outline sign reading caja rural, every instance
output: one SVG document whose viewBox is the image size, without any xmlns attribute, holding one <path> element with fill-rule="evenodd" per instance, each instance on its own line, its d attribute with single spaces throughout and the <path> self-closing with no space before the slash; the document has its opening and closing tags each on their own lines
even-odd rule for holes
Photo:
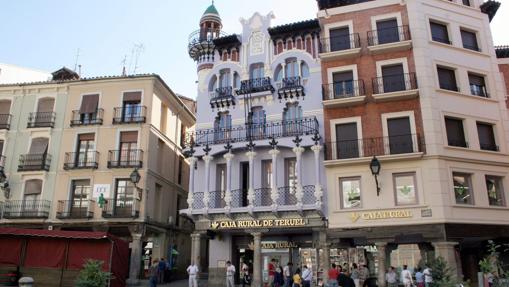
<svg viewBox="0 0 509 287">
<path fill-rule="evenodd" d="M 247 220 L 225 221 L 215 221 L 211 223 L 211 229 L 226 229 L 249 228 L 263 228 L 286 227 L 297 227 L 304 226 L 308 223 L 306 219 L 298 218 L 293 218 L 291 219 L 277 219 L 255 220 Z"/>
<path fill-rule="evenodd" d="M 375 220 L 390 219 L 405 218 L 409 218 L 413 217 L 413 215 L 412 211 L 408 210 L 382 210 L 382 211 L 360 212 L 361 213 L 354 212 L 350 214 L 350 218 L 352 222 L 356 222 L 360 219 L 367 220 Z"/>
</svg>

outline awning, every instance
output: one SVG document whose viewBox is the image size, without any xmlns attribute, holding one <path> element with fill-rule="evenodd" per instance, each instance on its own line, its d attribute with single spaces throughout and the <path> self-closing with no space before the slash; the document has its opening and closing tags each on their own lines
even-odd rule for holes
<svg viewBox="0 0 509 287">
<path fill-rule="evenodd" d="M 26 236 L 42 237 L 61 238 L 84 239 L 102 239 L 110 237 L 106 232 L 93 232 L 85 231 L 87 232 L 77 231 L 67 231 L 55 230 L 33 229 L 6 228 L 0 228 L 0 235 Z"/>
</svg>

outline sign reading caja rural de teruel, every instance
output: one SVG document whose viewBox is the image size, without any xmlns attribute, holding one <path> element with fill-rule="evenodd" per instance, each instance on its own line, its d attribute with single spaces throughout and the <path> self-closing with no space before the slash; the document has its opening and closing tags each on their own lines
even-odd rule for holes
<svg viewBox="0 0 509 287">
<path fill-rule="evenodd" d="M 215 221 L 211 223 L 211 229 L 226 229 L 249 228 L 274 228 L 295 227 L 299 227 L 307 225 L 307 220 L 302 218 L 293 218 L 289 219 L 276 219 L 254 220 L 246 220 L 224 221 Z"/>
</svg>

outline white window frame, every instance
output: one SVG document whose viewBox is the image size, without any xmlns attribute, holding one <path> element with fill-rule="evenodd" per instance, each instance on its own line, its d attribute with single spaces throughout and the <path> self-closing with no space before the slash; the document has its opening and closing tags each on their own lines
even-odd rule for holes
<svg viewBox="0 0 509 287">
<path fill-rule="evenodd" d="M 473 170 L 452 167 L 449 171 L 450 180 L 449 180 L 451 199 L 452 197 L 452 205 L 457 206 L 461 206 L 474 207 L 476 204 L 476 197 L 475 193 L 477 188 L 476 187 L 477 176 Z M 457 203 L 454 188 L 454 182 L 453 173 L 469 174 L 470 178 L 470 194 L 472 198 L 471 204 L 465 204 Z M 484 181 L 484 174 L 483 176 L 483 183 Z"/>
<path fill-rule="evenodd" d="M 401 58 L 391 59 L 388 60 L 376 61 L 376 68 L 377 78 L 381 78 L 383 76 L 382 71 L 382 67 L 391 65 L 402 64 L 403 68 L 403 73 L 406 74 L 404 75 L 409 74 L 408 59 L 405 57 Z M 410 90 L 411 89 L 411 85 L 410 81 L 405 81 L 405 86 L 406 90 Z"/>
<path fill-rule="evenodd" d="M 342 210 L 353 210 L 362 209 L 363 207 L 363 202 L 362 181 L 362 176 L 346 176 L 344 177 L 339 177 L 337 178 L 338 184 L 339 203 L 339 208 Z M 358 180 L 359 184 L 360 194 L 360 202 L 359 206 L 355 207 L 345 207 L 344 204 L 344 196 L 343 192 L 342 183 L 343 180 L 349 180 L 351 181 Z"/>
<path fill-rule="evenodd" d="M 418 205 L 419 203 L 419 190 L 417 180 L 418 182 L 417 176 L 417 172 L 415 171 L 409 171 L 407 172 L 396 172 L 392 173 L 392 178 L 394 197 L 395 206 L 411 206 Z M 399 177 L 404 177 L 406 176 L 411 176 L 413 177 L 415 193 L 415 201 L 414 203 L 404 204 L 399 204 L 398 201 L 398 194 L 396 183 L 396 178 Z"/>
<path fill-rule="evenodd" d="M 358 141 L 362 144 L 362 120 L 360 116 L 356 117 L 352 117 L 336 119 L 330 120 L 330 127 L 331 141 L 336 142 L 336 125 L 340 124 L 355 123 L 356 123 L 357 127 L 357 133 Z M 359 146 L 359 158 L 362 158 L 364 155 L 363 145 L 361 144 Z M 337 158 L 336 150 L 334 147 L 332 150 L 332 154 L 333 158 Z"/>
<path fill-rule="evenodd" d="M 414 111 L 404 111 L 400 112 L 386 113 L 381 114 L 382 125 L 384 141 L 384 151 L 386 155 L 390 155 L 390 150 L 388 128 L 387 121 L 390 119 L 408 117 L 410 122 L 411 135 L 417 136 L 416 125 Z M 414 150 L 414 146 L 418 144 L 414 142 L 412 148 L 414 153 L 419 151 L 418 150 Z M 416 141 L 419 139 L 412 137 L 412 141 Z"/>
<path fill-rule="evenodd" d="M 347 21 L 336 22 L 334 23 L 324 25 L 324 33 L 326 37 L 326 38 L 330 39 L 330 30 L 336 29 L 337 28 L 341 28 L 348 27 L 349 29 L 349 34 L 353 34 L 353 20 L 349 20 Z"/>
<path fill-rule="evenodd" d="M 396 13 L 392 13 L 377 15 L 371 17 L 371 29 L 375 34 L 375 30 L 377 34 L 376 41 L 373 42 L 374 45 L 378 45 L 378 41 L 377 24 L 378 21 L 394 19 L 394 17 L 397 21 L 398 29 L 403 26 L 403 24 L 402 17 L 400 12 L 394 12 Z"/>
<path fill-rule="evenodd" d="M 456 41 L 455 41 L 453 32 L 452 31 L 451 23 L 447 22 L 448 21 L 443 19 L 439 19 L 436 17 L 431 17 L 427 16 L 426 19 L 427 21 L 428 39 L 430 42 L 439 44 L 440 45 L 455 46 Z M 448 44 L 440 42 L 433 40 L 433 37 L 431 29 L 431 23 L 433 22 L 445 26 L 447 30 L 447 34 L 449 39 L 450 44 Z M 462 44 L 461 47 L 463 46 Z"/>
</svg>

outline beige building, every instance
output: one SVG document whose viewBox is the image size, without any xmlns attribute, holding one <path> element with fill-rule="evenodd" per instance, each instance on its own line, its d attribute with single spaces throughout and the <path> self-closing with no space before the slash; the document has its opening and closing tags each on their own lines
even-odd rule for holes
<svg viewBox="0 0 509 287">
<path fill-rule="evenodd" d="M 31 133 L 32 145 L 41 137 L 41 146 L 51 152 L 52 160 L 39 171 L 21 171 L 14 168 L 6 169 L 7 180 L 11 186 L 11 197 L 5 200 L 2 224 L 18 227 L 22 221 L 26 227 L 71 230 L 96 230 L 107 231 L 129 241 L 131 250 L 130 269 L 130 283 L 143 276 L 141 271 L 148 268 L 150 258 L 171 258 L 177 269 L 184 271 L 190 251 L 189 234 L 191 226 L 189 222 L 178 215 L 177 211 L 186 206 L 189 166 L 182 154 L 181 143 L 186 130 L 194 126 L 194 101 L 174 94 L 158 75 L 142 75 L 80 79 L 65 69 L 62 76 L 68 80 L 60 82 L 52 81 L 36 85 L 26 84 L 22 89 L 37 92 L 49 88 L 62 92 L 54 96 L 56 103 L 54 111 L 57 124 L 51 128 L 23 133 Z M 7 146 L 15 150 L 26 142 L 8 131 Z M 2 86 L 2 98 L 15 87 Z M 20 200 L 15 207 L 10 203 L 15 198 Z M 139 182 L 130 178 L 138 172 Z M 17 112 L 13 117 L 13 123 L 17 121 Z M 41 148 L 42 154 L 50 154 Z M 27 205 L 31 208 L 32 212 L 27 212 Z M 13 94 L 23 94 L 21 90 Z"/>
</svg>

